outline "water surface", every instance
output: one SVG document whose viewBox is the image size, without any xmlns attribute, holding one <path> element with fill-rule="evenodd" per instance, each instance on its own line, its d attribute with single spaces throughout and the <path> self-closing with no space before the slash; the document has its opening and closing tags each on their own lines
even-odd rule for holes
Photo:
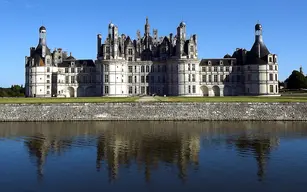
<svg viewBox="0 0 307 192">
<path fill-rule="evenodd" d="M 162 191 L 302 191 L 307 191 L 305 186 L 307 171 L 307 122 L 62 122 L 40 123 L 0 123 L 0 181 L 1 191 L 9 192 L 30 191 Z"/>
</svg>

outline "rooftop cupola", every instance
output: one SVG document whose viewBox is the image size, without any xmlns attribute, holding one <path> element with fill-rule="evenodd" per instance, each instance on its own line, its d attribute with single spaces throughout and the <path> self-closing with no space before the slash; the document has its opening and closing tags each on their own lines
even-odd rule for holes
<svg viewBox="0 0 307 192">
<path fill-rule="evenodd" d="M 258 22 L 255 26 L 255 41 L 250 51 L 251 52 L 256 56 L 259 58 L 261 58 L 266 56 L 271 53 L 268 50 L 263 41 L 262 31 L 263 29 L 261 24 L 259 23 Z"/>
</svg>

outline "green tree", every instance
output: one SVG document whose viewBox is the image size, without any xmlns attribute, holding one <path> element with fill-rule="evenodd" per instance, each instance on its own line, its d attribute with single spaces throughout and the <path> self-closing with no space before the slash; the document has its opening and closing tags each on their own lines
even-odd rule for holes
<svg viewBox="0 0 307 192">
<path fill-rule="evenodd" d="M 18 85 L 13 85 L 9 88 L 4 88 L 0 87 L 0 97 L 24 97 L 25 95 L 25 88 L 21 85 L 22 86 Z"/>
<path fill-rule="evenodd" d="M 286 82 L 287 84 L 287 88 L 290 89 L 296 89 L 307 88 L 307 78 L 304 76 L 305 75 L 296 70 L 294 70 L 291 75 L 287 78 Z"/>
</svg>

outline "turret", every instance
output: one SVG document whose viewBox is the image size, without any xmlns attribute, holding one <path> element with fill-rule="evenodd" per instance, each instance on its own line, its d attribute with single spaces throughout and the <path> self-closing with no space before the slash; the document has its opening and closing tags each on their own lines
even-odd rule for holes
<svg viewBox="0 0 307 192">
<path fill-rule="evenodd" d="M 255 26 L 255 41 L 253 46 L 250 52 L 252 52 L 256 57 L 261 58 L 266 56 L 271 53 L 269 51 L 263 42 L 262 31 L 262 25 L 258 23 Z"/>
<path fill-rule="evenodd" d="M 182 55 L 183 57 L 184 49 L 184 45 L 186 38 L 186 24 L 183 22 L 181 22 L 179 26 L 177 28 L 177 34 L 176 51 L 176 55 L 180 58 Z"/>
<path fill-rule="evenodd" d="M 46 28 L 43 26 L 42 25 L 39 29 L 39 46 L 41 46 L 42 50 L 42 55 L 40 56 L 45 57 L 46 55 L 46 45 L 47 47 L 46 42 Z"/>
<path fill-rule="evenodd" d="M 100 34 L 98 34 L 97 37 L 97 57 L 98 59 L 101 55 L 101 45 L 102 41 L 101 43 L 102 39 L 102 35 Z"/>
<path fill-rule="evenodd" d="M 143 35 L 148 36 L 150 35 L 150 25 L 148 19 L 148 17 L 146 17 L 145 31 L 145 34 Z"/>
</svg>

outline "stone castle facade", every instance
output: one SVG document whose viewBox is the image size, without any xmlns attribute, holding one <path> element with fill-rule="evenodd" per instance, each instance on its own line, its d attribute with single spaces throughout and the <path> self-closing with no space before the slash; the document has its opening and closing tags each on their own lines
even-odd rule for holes
<svg viewBox="0 0 307 192">
<path fill-rule="evenodd" d="M 61 49 L 57 49 L 51 52 L 46 43 L 46 29 L 43 25 L 39 30 L 39 42 L 37 47 L 30 48 L 30 56 L 25 60 L 26 70 L 26 97 L 74 97 L 103 96 L 120 97 L 140 95 L 193 96 L 226 96 L 249 95 L 279 95 L 278 84 L 278 64 L 277 55 L 270 53 L 263 41 L 261 24 L 255 24 L 255 42 L 250 50 L 242 49 L 236 49 L 232 55 L 227 54 L 223 58 L 211 59 L 198 59 L 198 42 L 196 33 L 190 37 L 186 37 L 186 24 L 182 21 L 177 28 L 176 34 L 171 33 L 167 36 L 159 37 L 158 30 L 154 29 L 151 35 L 148 18 L 146 18 L 144 35 L 138 29 L 135 40 L 124 34 L 119 34 L 117 26 L 110 22 L 108 32 L 103 42 L 102 34 L 97 34 L 97 60 L 79 60 L 68 54 Z"/>
</svg>

